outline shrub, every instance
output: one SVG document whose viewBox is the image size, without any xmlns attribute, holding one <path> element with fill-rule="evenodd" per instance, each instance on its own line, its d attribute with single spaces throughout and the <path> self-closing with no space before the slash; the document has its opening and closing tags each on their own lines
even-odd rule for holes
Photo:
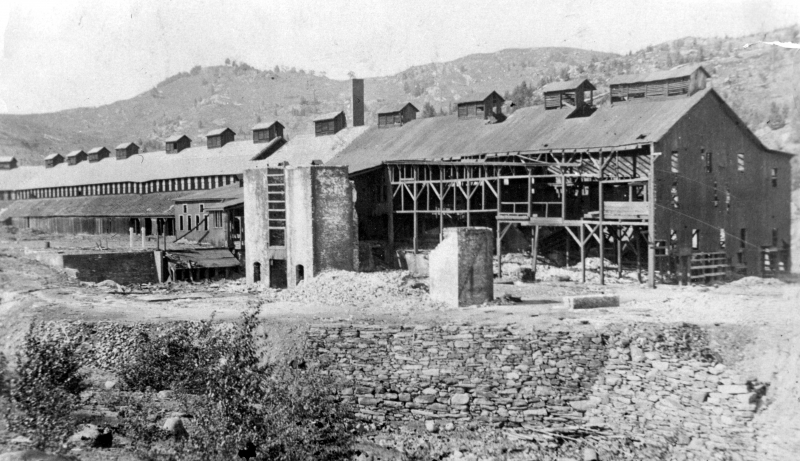
<svg viewBox="0 0 800 461">
<path fill-rule="evenodd" d="M 174 450 L 162 450 L 159 456 L 184 460 L 223 460 L 235 459 L 239 451 L 252 442 L 261 459 L 287 460 L 304 459 L 326 460 L 345 459 L 350 455 L 353 413 L 349 407 L 334 398 L 335 384 L 331 379 L 314 369 L 267 364 L 259 345 L 264 338 L 258 332 L 257 308 L 243 315 L 242 321 L 233 325 L 215 325 L 208 321 L 193 324 L 186 322 L 167 329 L 158 337 L 143 337 L 137 342 L 135 358 L 124 367 L 123 382 L 132 387 L 156 389 L 170 387 L 176 390 L 184 411 L 194 416 L 189 438 L 175 443 Z M 153 416 L 158 413 L 152 398 L 146 395 L 136 403 L 128 405 L 130 414 L 125 417 L 130 422 L 126 433 L 135 438 L 139 451 L 155 457 L 153 450 L 161 436 L 152 429 Z"/>
<path fill-rule="evenodd" d="M 26 435 L 31 438 L 36 448 L 60 447 L 69 435 L 73 425 L 71 414 L 77 407 L 79 402 L 78 395 L 86 388 L 85 377 L 79 371 L 78 342 L 52 338 L 33 322 L 26 334 L 22 348 L 17 354 L 17 378 L 12 381 L 8 393 L 10 404 L 6 414 L 9 430 Z"/>
</svg>

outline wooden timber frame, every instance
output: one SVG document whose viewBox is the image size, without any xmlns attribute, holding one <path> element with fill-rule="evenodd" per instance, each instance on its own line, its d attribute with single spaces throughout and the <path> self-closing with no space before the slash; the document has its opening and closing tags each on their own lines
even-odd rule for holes
<svg viewBox="0 0 800 461">
<path fill-rule="evenodd" d="M 434 160 L 384 161 L 388 179 L 387 184 L 391 207 L 388 213 L 388 242 L 393 248 L 395 240 L 395 216 L 411 215 L 413 252 L 419 252 L 420 216 L 438 216 L 439 242 L 443 237 L 446 216 L 457 216 L 470 228 L 478 215 L 484 223 L 490 218 L 495 228 L 498 276 L 502 276 L 502 240 L 512 226 L 533 227 L 531 248 L 535 259 L 538 248 L 539 229 L 543 227 L 562 227 L 579 247 L 582 270 L 582 281 L 586 281 L 586 248 L 593 238 L 599 245 L 599 255 L 605 255 L 605 245 L 608 240 L 616 244 L 617 262 L 621 272 L 621 253 L 627 248 L 636 254 L 639 268 L 642 253 L 638 247 L 640 236 L 647 239 L 648 285 L 655 288 L 654 198 L 653 163 L 658 155 L 652 142 L 591 149 L 546 150 L 492 153 Z M 627 200 L 606 200 L 603 191 L 609 187 L 627 190 Z M 605 282 L 605 257 L 600 257 L 600 284 Z M 538 199 L 537 190 L 549 192 L 550 198 Z M 595 205 L 590 199 L 584 202 L 581 196 L 587 194 L 597 199 Z M 574 206 L 573 197 L 581 197 L 581 207 Z M 508 194 L 516 189 L 516 199 Z M 525 200 L 519 201 L 522 190 Z"/>
</svg>

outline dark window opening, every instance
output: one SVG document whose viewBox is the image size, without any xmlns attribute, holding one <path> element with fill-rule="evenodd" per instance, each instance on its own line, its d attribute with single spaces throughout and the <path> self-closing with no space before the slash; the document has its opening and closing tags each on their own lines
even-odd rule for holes
<svg viewBox="0 0 800 461">
<path fill-rule="evenodd" d="M 183 207 L 183 212 L 184 214 L 188 213 L 188 206 L 184 204 Z"/>
<path fill-rule="evenodd" d="M 730 188 L 728 187 L 726 187 L 726 198 L 725 196 L 726 204 L 726 211 L 728 211 L 729 213 L 731 206 L 731 197 Z"/>
<path fill-rule="evenodd" d="M 715 181 L 713 191 L 713 205 L 714 207 L 718 207 L 719 202 L 718 198 L 717 185 Z"/>
<path fill-rule="evenodd" d="M 746 230 L 747 229 L 743 228 L 741 229 L 740 230 L 740 248 L 744 249 L 746 246 Z"/>
<path fill-rule="evenodd" d="M 256 283 L 260 282 L 261 278 L 261 265 L 258 261 L 253 264 L 253 282 Z"/>
<path fill-rule="evenodd" d="M 269 286 L 272 288 L 277 288 L 284 289 L 288 287 L 288 283 L 287 264 L 286 260 L 270 259 L 269 282 Z"/>
<path fill-rule="evenodd" d="M 677 183 L 673 183 L 672 187 L 671 188 L 671 192 L 672 204 L 673 208 L 678 209 L 679 207 L 679 198 L 678 194 Z"/>
<path fill-rule="evenodd" d="M 737 169 L 740 173 L 745 171 L 745 158 L 743 153 L 739 153 L 738 155 L 737 153 Z"/>
<path fill-rule="evenodd" d="M 777 247 L 779 238 L 778 237 L 778 229 L 774 228 L 772 230 L 772 247 Z"/>
<path fill-rule="evenodd" d="M 201 213 L 205 212 L 204 211 L 204 204 L 200 204 L 199 207 L 200 214 Z"/>
<path fill-rule="evenodd" d="M 719 237 L 719 244 L 721 249 L 725 249 L 726 247 L 726 233 L 724 228 L 720 228 Z"/>
<path fill-rule="evenodd" d="M 304 279 L 304 266 L 302 265 L 297 265 L 296 268 L 296 284 L 300 284 Z"/>
<path fill-rule="evenodd" d="M 706 153 L 706 172 L 708 173 L 712 173 L 713 171 L 713 153 L 709 151 L 709 152 Z"/>
<path fill-rule="evenodd" d="M 777 168 L 772 168 L 771 171 L 771 183 L 773 188 L 777 187 L 778 181 L 778 172 Z"/>
<path fill-rule="evenodd" d="M 180 216 L 179 217 L 179 230 L 182 231 L 184 230 L 184 216 L 182 215 Z"/>
</svg>

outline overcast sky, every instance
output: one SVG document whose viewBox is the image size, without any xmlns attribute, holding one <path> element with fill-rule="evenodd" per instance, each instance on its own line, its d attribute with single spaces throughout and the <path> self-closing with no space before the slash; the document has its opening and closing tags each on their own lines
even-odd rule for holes
<svg viewBox="0 0 800 461">
<path fill-rule="evenodd" d="M 0 111 L 15 113 L 46 112 L 82 106 L 95 106 L 134 96 L 167 77 L 196 65 L 219 65 L 228 57 L 265 69 L 277 64 L 326 72 L 329 77 L 344 79 L 351 70 L 361 77 L 394 74 L 412 65 L 451 60 L 469 54 L 524 47 L 565 46 L 621 53 L 685 36 L 738 36 L 800 23 L 800 0 L 680 0 L 662 1 L 626 0 L 453 0 L 389 1 L 367 0 L 113 0 L 62 0 L 58 1 L 0 0 Z"/>
</svg>

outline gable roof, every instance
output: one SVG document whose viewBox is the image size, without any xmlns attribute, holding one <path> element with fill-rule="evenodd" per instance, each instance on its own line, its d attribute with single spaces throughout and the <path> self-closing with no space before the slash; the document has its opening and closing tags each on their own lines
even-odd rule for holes
<svg viewBox="0 0 800 461">
<path fill-rule="evenodd" d="M 108 149 L 102 146 L 98 147 L 96 147 L 87 152 L 87 154 L 94 154 L 99 153 L 104 150 L 108 151 Z"/>
<path fill-rule="evenodd" d="M 86 153 L 82 150 L 76 150 L 69 152 L 66 156 L 67 158 L 76 157 L 79 155 L 84 154 Z"/>
<path fill-rule="evenodd" d="M 232 129 L 225 127 L 224 128 L 220 128 L 209 131 L 206 135 L 206 137 L 218 136 L 228 131 L 229 131 L 235 134 L 235 133 Z"/>
<path fill-rule="evenodd" d="M 331 112 L 323 114 L 317 116 L 312 119 L 313 122 L 324 121 L 330 120 L 335 118 L 339 115 L 344 113 L 344 111 L 339 111 L 335 112 Z"/>
<path fill-rule="evenodd" d="M 608 85 L 614 85 L 650 82 L 687 77 L 693 74 L 696 70 L 701 70 L 707 78 L 712 76 L 706 71 L 702 65 L 696 64 L 678 66 L 668 70 L 658 71 L 642 74 L 617 75 L 608 80 Z"/>
<path fill-rule="evenodd" d="M 168 143 L 175 142 L 176 142 L 182 139 L 183 138 L 187 138 L 190 142 L 192 138 L 190 138 L 184 134 L 177 134 L 179 135 L 174 135 L 169 137 L 164 141 Z"/>
<path fill-rule="evenodd" d="M 56 153 L 51 153 L 45 157 L 45 160 L 52 160 L 58 157 L 62 157 L 63 158 L 60 154 Z"/>
<path fill-rule="evenodd" d="M 0 156 L 0 163 L 6 163 L 16 161 L 16 158 L 13 156 Z"/>
<path fill-rule="evenodd" d="M 486 94 L 482 93 L 475 93 L 475 92 L 467 94 L 458 101 L 457 100 L 457 104 L 473 103 L 478 102 L 482 102 L 489 98 L 490 96 L 495 95 L 503 101 L 505 101 L 505 99 L 495 91 L 491 91 L 490 93 Z M 482 94 L 485 95 L 481 97 Z"/>
<path fill-rule="evenodd" d="M 285 128 L 285 126 L 278 121 L 276 120 L 272 120 L 265 122 L 259 123 L 252 127 L 253 132 L 254 131 L 258 130 L 267 129 L 276 124 L 280 126 Z"/>
<path fill-rule="evenodd" d="M 403 110 L 408 106 L 412 107 L 414 111 L 419 112 L 419 111 L 410 101 L 405 103 L 401 103 L 385 106 L 378 110 L 376 114 L 381 114 L 394 113 L 399 112 Z"/>
<path fill-rule="evenodd" d="M 543 93 L 565 91 L 570 91 L 575 90 L 581 86 L 585 83 L 584 87 L 592 90 L 596 90 L 596 88 L 588 79 L 585 78 L 581 79 L 575 79 L 567 81 L 559 82 L 553 82 L 546 85 L 542 88 Z"/>
<path fill-rule="evenodd" d="M 123 143 L 116 146 L 115 149 L 127 149 L 129 146 L 134 145 L 137 147 L 140 147 L 133 142 L 126 142 L 128 143 Z"/>
<path fill-rule="evenodd" d="M 566 149 L 585 149 L 628 146 L 658 141 L 689 109 L 714 90 L 707 88 L 691 96 L 661 100 L 641 100 L 620 104 L 602 104 L 591 116 L 568 118 L 574 108 L 545 110 L 543 106 L 519 108 L 502 123 L 488 124 L 482 119 L 459 120 L 455 115 L 413 120 L 396 130 L 387 130 L 372 126 L 327 164 L 348 166 L 351 174 L 378 166 L 384 161 L 445 159 L 473 155 L 519 151 L 540 151 Z"/>
</svg>

